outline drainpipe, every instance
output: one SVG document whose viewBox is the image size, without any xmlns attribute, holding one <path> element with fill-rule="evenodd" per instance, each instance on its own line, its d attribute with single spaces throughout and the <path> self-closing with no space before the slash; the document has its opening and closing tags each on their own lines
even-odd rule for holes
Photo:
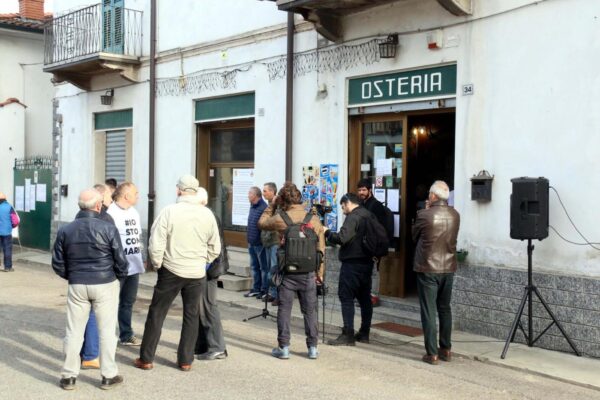
<svg viewBox="0 0 600 400">
<path fill-rule="evenodd" d="M 292 181 L 292 155 L 293 133 L 293 70 L 294 42 L 294 12 L 288 12 L 287 31 L 287 61 L 286 84 L 286 144 L 285 179 L 287 181 Z"/>
<path fill-rule="evenodd" d="M 154 184 L 155 182 L 155 106 L 156 99 L 155 95 L 156 89 L 156 15 L 156 0 L 151 0 L 150 11 L 150 66 L 149 89 L 149 181 L 148 204 L 148 235 L 154 219 L 154 210 L 156 193 Z"/>
</svg>

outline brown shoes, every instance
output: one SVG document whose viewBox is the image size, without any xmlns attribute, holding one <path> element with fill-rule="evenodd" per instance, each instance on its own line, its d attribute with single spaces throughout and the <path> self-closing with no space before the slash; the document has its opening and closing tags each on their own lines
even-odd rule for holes
<svg viewBox="0 0 600 400">
<path fill-rule="evenodd" d="M 144 370 L 150 370 L 153 368 L 153 364 L 150 362 L 144 362 L 141 358 L 137 358 L 134 363 L 135 367 Z"/>
<path fill-rule="evenodd" d="M 452 358 L 451 351 L 450 349 L 439 348 L 439 357 L 442 361 L 449 362 L 450 362 Z"/>
<path fill-rule="evenodd" d="M 95 358 L 97 359 L 89 360 L 82 360 L 81 365 L 81 369 L 99 369 L 100 367 L 99 358 Z"/>
<path fill-rule="evenodd" d="M 190 371 L 192 366 L 193 365 L 189 364 L 181 363 L 183 364 L 178 364 L 180 370 L 186 372 Z"/>
<path fill-rule="evenodd" d="M 422 361 L 432 365 L 437 365 L 439 364 L 439 360 L 437 355 L 427 355 L 427 354 L 422 357 Z"/>
</svg>

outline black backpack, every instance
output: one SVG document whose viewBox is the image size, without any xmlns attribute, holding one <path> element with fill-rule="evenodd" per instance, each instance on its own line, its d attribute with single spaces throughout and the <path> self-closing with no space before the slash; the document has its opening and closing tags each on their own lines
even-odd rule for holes
<svg viewBox="0 0 600 400">
<path fill-rule="evenodd" d="M 284 242 L 280 250 L 279 265 L 280 271 L 290 274 L 294 274 L 314 272 L 317 270 L 321 261 L 321 253 L 318 249 L 318 237 L 314 229 L 309 223 L 313 216 L 308 212 L 302 222 L 298 223 L 293 222 L 285 211 L 280 210 L 279 214 L 287 226 L 284 235 Z"/>
<path fill-rule="evenodd" d="M 394 215 L 390 209 L 385 205 L 383 205 L 383 206 L 385 213 L 385 222 L 384 227 L 386 231 L 389 243 L 391 243 L 393 239 L 394 235 Z"/>
<path fill-rule="evenodd" d="M 379 258 L 388 255 L 389 240 L 387 231 L 374 214 L 369 213 L 369 216 L 363 217 L 363 223 L 364 225 L 362 241 L 362 248 L 366 255 Z"/>
</svg>

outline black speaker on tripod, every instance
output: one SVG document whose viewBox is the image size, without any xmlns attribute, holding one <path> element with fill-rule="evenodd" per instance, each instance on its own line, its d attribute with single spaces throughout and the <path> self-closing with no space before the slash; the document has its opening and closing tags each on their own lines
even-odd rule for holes
<svg viewBox="0 0 600 400">
<path fill-rule="evenodd" d="M 549 180 L 542 177 L 536 178 L 522 177 L 511 179 L 513 188 L 510 200 L 510 237 L 514 239 L 534 239 L 541 240 L 549 236 Z"/>
<path fill-rule="evenodd" d="M 511 179 L 513 189 L 510 199 L 510 238 L 528 241 L 527 251 L 528 257 L 528 282 L 512 325 L 500 358 L 505 359 L 510 343 L 514 341 L 517 329 L 521 330 L 529 347 L 533 346 L 552 326 L 556 325 L 575 353 L 580 357 L 581 354 L 551 310 L 537 288 L 533 283 L 532 266 L 532 256 L 534 248 L 532 240 L 541 240 L 549 236 L 549 180 L 542 177 L 536 178 L 523 177 Z M 553 321 L 535 337 L 533 330 L 533 298 L 534 294 L 541 303 Z M 527 330 L 521 321 L 526 303 L 528 305 L 527 322 Z"/>
</svg>

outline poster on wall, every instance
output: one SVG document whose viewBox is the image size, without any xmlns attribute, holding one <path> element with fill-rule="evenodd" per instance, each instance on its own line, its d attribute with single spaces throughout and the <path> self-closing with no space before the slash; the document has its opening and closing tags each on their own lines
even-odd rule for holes
<svg viewBox="0 0 600 400">
<path fill-rule="evenodd" d="M 337 164 L 322 164 L 320 169 L 321 187 L 321 204 L 332 207 L 332 212 L 326 215 L 326 219 L 325 223 L 327 227 L 333 231 L 337 231 L 338 210 L 337 203 L 337 192 L 339 173 L 339 168 Z"/>
<path fill-rule="evenodd" d="M 303 169 L 303 178 L 304 180 L 303 185 L 313 185 L 318 186 L 320 177 L 320 167 L 315 165 L 316 166 L 304 166 Z"/>
<path fill-rule="evenodd" d="M 31 179 L 25 179 L 24 201 L 24 209 L 25 213 L 30 211 L 30 207 L 31 201 L 30 202 L 31 186 Z"/>
<path fill-rule="evenodd" d="M 15 186 L 15 202 L 14 207 L 16 211 L 24 211 L 25 209 L 25 203 L 24 186 Z"/>
<path fill-rule="evenodd" d="M 303 166 L 303 175 L 302 198 L 304 208 L 308 211 L 314 203 L 319 203 L 320 199 L 320 167 L 315 165 L 309 166 Z"/>
<path fill-rule="evenodd" d="M 248 198 L 248 192 L 251 187 L 254 186 L 254 169 L 233 169 L 233 183 L 232 224 L 235 225 L 246 226 L 250 207 L 250 204 Z"/>
</svg>

